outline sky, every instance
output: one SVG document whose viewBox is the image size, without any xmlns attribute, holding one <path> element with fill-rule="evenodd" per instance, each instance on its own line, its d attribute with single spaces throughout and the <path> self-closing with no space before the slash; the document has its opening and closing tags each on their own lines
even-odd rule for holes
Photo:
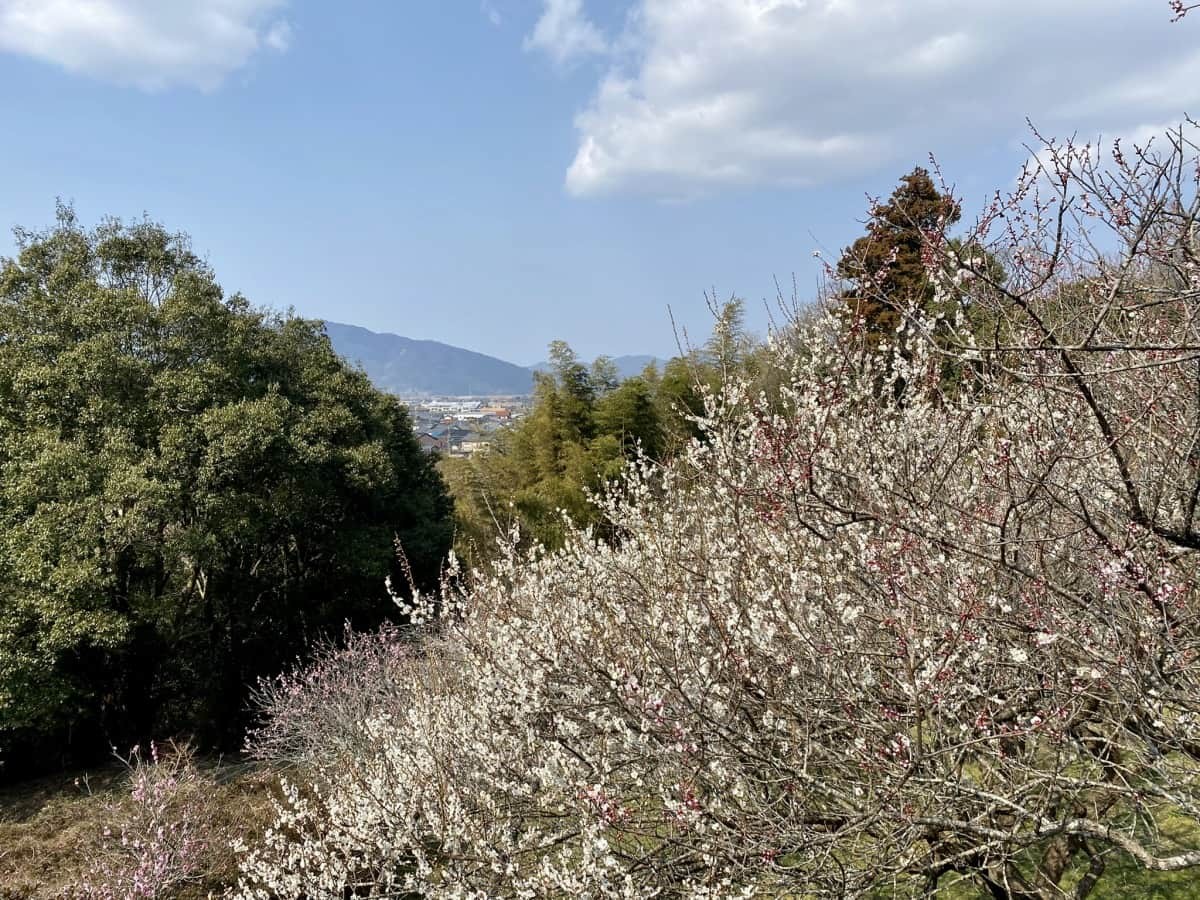
<svg viewBox="0 0 1200 900">
<path fill-rule="evenodd" d="M 1200 109 L 1200 12 L 1173 24 L 1169 0 L 152 0 L 0 0 L 0 257 L 16 252 L 8 228 L 51 225 L 57 197 L 70 202 L 83 222 L 145 216 L 188 234 L 225 288 L 261 305 L 478 350 L 524 365 L 544 359 L 549 341 L 564 338 L 582 355 L 675 354 L 680 337 L 699 344 L 712 326 L 704 296 L 744 298 L 751 328 L 765 332 L 780 289 L 806 302 L 818 291 L 821 267 L 861 232 L 869 197 L 886 197 L 901 176 L 934 155 L 970 217 L 996 189 L 1008 187 L 1028 156 L 1029 124 L 1058 138 L 1143 140 Z"/>
</svg>

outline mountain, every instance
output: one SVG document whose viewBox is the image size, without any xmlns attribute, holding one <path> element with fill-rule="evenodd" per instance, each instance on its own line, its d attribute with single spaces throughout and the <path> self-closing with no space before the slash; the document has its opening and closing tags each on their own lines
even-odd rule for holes
<svg viewBox="0 0 1200 900">
<path fill-rule="evenodd" d="M 356 326 L 326 321 L 325 327 L 335 351 L 351 363 L 361 365 L 376 386 L 383 390 L 402 395 L 477 396 L 530 394 L 532 388 L 532 370 L 493 357 L 434 341 L 416 340 L 394 334 L 378 333 Z"/>
<path fill-rule="evenodd" d="M 612 358 L 620 378 L 627 379 L 641 375 L 648 365 L 654 364 L 661 370 L 666 361 L 651 355 L 624 355 Z"/>
</svg>

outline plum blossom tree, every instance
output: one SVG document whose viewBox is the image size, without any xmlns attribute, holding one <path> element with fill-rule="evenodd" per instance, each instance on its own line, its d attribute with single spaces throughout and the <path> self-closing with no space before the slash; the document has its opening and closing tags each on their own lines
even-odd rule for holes
<svg viewBox="0 0 1200 900">
<path fill-rule="evenodd" d="M 936 320 L 915 306 L 896 325 L 909 350 L 899 358 L 864 352 L 831 311 L 802 321 L 773 345 L 783 384 L 770 404 L 734 379 L 709 396 L 698 439 L 667 468 L 640 462 L 598 503 L 622 540 L 608 544 L 574 529 L 560 552 L 512 555 L 487 574 L 448 579 L 436 604 L 418 596 L 414 618 L 425 639 L 387 663 L 402 691 L 363 705 L 354 753 L 340 738 L 285 787 L 276 825 L 244 858 L 241 897 L 480 896 L 708 897 L 920 895 L 965 880 L 995 898 L 1087 897 L 1116 868 L 1166 872 L 1200 868 L 1200 334 L 1200 153 L 1190 121 L 1146 148 L 1044 143 L 1010 194 L 997 194 L 960 242 L 943 231 L 926 234 L 931 283 L 952 279 L 965 296 L 959 313 Z M 971 363 L 974 389 L 948 391 L 941 375 L 946 356 Z M 983 334 L 968 321 L 967 306 L 986 310 L 996 326 Z M 317 681 L 355 691 L 353 679 L 324 674 Z M 877 386 L 902 378 L 904 403 Z M 965 259 L 953 247 L 985 248 Z"/>
<path fill-rule="evenodd" d="M 212 847 L 220 843 L 212 781 L 198 770 L 190 747 L 174 745 L 160 747 L 152 742 L 147 756 L 135 747 L 124 761 L 130 772 L 130 792 L 125 804 L 112 803 L 107 811 L 112 824 L 104 827 L 104 839 L 86 874 L 64 894 L 70 900 L 154 900 L 202 879 Z"/>
</svg>

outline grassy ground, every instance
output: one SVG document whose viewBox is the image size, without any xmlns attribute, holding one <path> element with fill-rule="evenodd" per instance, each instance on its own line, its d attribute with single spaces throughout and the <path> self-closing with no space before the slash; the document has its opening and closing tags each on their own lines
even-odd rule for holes
<svg viewBox="0 0 1200 900">
<path fill-rule="evenodd" d="M 64 774 L 0 789 L 0 900 L 61 900 L 104 850 L 103 832 L 128 802 L 129 772 L 116 763 L 102 770 Z M 249 841 L 269 823 L 274 779 L 269 773 L 246 766 L 219 767 L 210 763 L 201 766 L 210 783 L 216 813 L 211 841 L 214 849 L 206 856 L 204 876 L 162 900 L 195 900 L 220 895 L 236 880 L 236 860 L 227 845 L 237 835 Z M 1090 897 L 1094 900 L 1200 900 L 1200 871 L 1149 874 L 1119 854 L 1112 855 L 1106 874 Z M 935 896 L 953 900 L 974 900 L 985 895 L 970 881 L 947 877 Z M 1163 835 L 1177 840 L 1180 845 L 1191 845 L 1194 834 Z M 892 896 L 915 897 L 921 894 L 915 882 L 911 891 L 901 890 Z M 1063 884 L 1067 896 L 1071 896 L 1075 872 Z"/>
<path fill-rule="evenodd" d="M 98 850 L 103 824 L 99 819 L 103 799 L 118 800 L 123 782 L 122 771 L 113 770 L 99 773 L 80 773 L 79 777 L 88 779 L 93 793 L 75 784 L 75 776 L 54 776 L 0 790 L 0 899 L 59 896 L 84 869 L 88 861 Z"/>
<path fill-rule="evenodd" d="M 1196 869 L 1171 872 L 1154 872 L 1146 870 L 1127 854 L 1111 850 L 1107 857 L 1105 873 L 1088 896 L 1088 900 L 1200 900 L 1200 870 Z M 974 880 L 962 875 L 952 874 L 943 877 L 933 897 L 943 900 L 984 900 L 990 896 Z M 1195 835 L 1192 826 L 1172 828 L 1169 823 L 1163 830 L 1164 848 L 1174 851 L 1189 848 Z M 1076 886 L 1084 873 L 1083 865 L 1077 864 L 1068 871 L 1060 885 L 1063 899 L 1074 897 Z M 914 898 L 931 896 L 923 892 L 921 883 L 915 880 L 906 890 L 874 895 L 874 900 L 882 900 L 886 897 Z M 1021 867 L 1026 876 L 1031 874 L 1031 868 Z"/>
<path fill-rule="evenodd" d="M 1148 872 L 1135 865 L 1132 860 L 1115 854 L 1110 861 L 1104 876 L 1089 895 L 1089 900 L 1200 900 L 1200 871 L 1168 872 Z M 934 896 L 940 900 L 982 900 L 990 896 L 968 879 L 947 877 Z M 1074 887 L 1080 872 L 1064 880 L 1063 897 L 1074 897 Z M 922 895 L 918 886 L 914 885 L 912 892 L 903 896 L 914 898 Z"/>
<path fill-rule="evenodd" d="M 95 771 L 57 775 L 0 789 L 0 900 L 46 900 L 68 896 L 71 888 L 105 849 L 104 829 L 111 826 L 129 800 L 129 772 L 117 764 Z M 211 851 L 205 855 L 203 876 L 174 893 L 175 900 L 193 900 L 219 894 L 236 879 L 236 861 L 228 846 L 229 840 L 240 835 L 249 838 L 265 827 L 270 817 L 271 778 L 265 773 L 246 767 L 219 767 L 208 763 L 201 767 L 210 779 L 215 812 Z"/>
</svg>

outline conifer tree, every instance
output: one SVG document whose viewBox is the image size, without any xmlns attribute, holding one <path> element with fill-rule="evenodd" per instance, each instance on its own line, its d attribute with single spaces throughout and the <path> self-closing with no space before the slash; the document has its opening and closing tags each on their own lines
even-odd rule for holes
<svg viewBox="0 0 1200 900">
<path fill-rule="evenodd" d="M 903 319 L 903 311 L 914 307 L 928 309 L 935 300 L 934 286 L 928 275 L 925 254 L 928 238 L 941 233 L 960 219 L 961 211 L 956 201 L 938 190 L 926 169 L 918 167 L 904 177 L 887 202 L 874 208 L 865 234 L 844 251 L 837 265 L 837 274 L 848 284 L 839 296 L 851 321 L 861 328 L 869 345 L 876 346 L 883 341 L 892 342 Z"/>
</svg>

